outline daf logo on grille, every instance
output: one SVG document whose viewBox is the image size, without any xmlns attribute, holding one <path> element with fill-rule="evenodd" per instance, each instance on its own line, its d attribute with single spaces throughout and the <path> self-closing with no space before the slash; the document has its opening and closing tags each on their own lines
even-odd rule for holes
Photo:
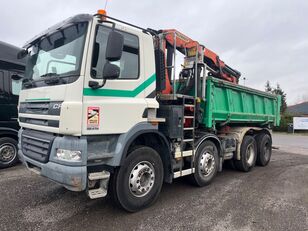
<svg viewBox="0 0 308 231">
<path fill-rule="evenodd" d="M 58 103 L 54 104 L 52 108 L 55 109 L 61 109 L 61 103 Z"/>
</svg>

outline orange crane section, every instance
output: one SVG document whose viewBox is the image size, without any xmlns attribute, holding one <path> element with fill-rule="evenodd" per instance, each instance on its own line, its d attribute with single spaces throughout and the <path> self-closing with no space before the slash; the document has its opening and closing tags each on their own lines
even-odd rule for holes
<svg viewBox="0 0 308 231">
<path fill-rule="evenodd" d="M 186 56 L 191 56 L 191 54 L 195 55 L 197 49 L 202 48 L 203 58 L 203 62 L 209 67 L 210 73 L 212 76 L 237 84 L 241 75 L 241 73 L 225 64 L 219 57 L 216 53 L 202 45 L 198 42 L 192 39 L 178 31 L 174 29 L 168 29 L 160 31 L 163 35 L 164 41 L 165 39 L 164 45 L 165 49 L 168 46 L 176 47 L 176 49 Z M 168 94 L 172 92 L 170 81 L 170 72 L 166 71 L 166 76 L 169 78 L 166 78 L 166 87 L 163 93 Z M 166 49 L 165 50 L 166 53 Z"/>
</svg>

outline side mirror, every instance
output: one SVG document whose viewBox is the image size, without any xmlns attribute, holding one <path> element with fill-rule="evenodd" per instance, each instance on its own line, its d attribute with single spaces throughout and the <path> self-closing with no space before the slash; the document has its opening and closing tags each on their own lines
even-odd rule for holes
<svg viewBox="0 0 308 231">
<path fill-rule="evenodd" d="M 103 78 L 106 79 L 115 79 L 119 77 L 120 73 L 120 68 L 116 65 L 112 64 L 108 62 L 106 63 L 105 64 L 103 70 Z"/>
<path fill-rule="evenodd" d="M 121 59 L 123 49 L 124 39 L 123 35 L 118 32 L 114 31 L 111 31 L 109 34 L 107 43 L 106 52 L 106 56 L 105 58 L 109 61 L 117 61 Z"/>
</svg>

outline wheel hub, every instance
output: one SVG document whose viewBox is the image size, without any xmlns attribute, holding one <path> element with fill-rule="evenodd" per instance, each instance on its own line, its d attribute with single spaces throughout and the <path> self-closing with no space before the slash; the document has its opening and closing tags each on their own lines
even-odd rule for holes
<svg viewBox="0 0 308 231">
<path fill-rule="evenodd" d="M 155 176 L 154 168 L 152 164 L 146 161 L 141 161 L 143 162 L 138 163 L 132 170 L 129 177 L 129 188 L 132 194 L 137 197 L 141 197 L 147 195 L 145 194 L 149 193 L 152 188 L 154 184 Z"/>
<path fill-rule="evenodd" d="M 9 162 L 13 160 L 16 154 L 16 151 L 14 147 L 9 144 L 3 144 L 0 148 L 0 161 L 5 162 Z"/>
<path fill-rule="evenodd" d="M 247 147 L 246 156 L 247 162 L 249 166 L 252 166 L 255 154 L 254 148 L 252 144 L 251 144 Z"/>
<path fill-rule="evenodd" d="M 211 174 L 214 169 L 215 165 L 215 161 L 214 156 L 209 153 L 204 153 L 200 158 L 200 167 L 201 173 L 205 176 L 209 176 L 207 175 Z"/>
</svg>

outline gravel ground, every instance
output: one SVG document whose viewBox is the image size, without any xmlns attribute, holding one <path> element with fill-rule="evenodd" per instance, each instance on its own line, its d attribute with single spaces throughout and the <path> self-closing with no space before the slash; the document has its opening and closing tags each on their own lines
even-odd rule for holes
<svg viewBox="0 0 308 231">
<path fill-rule="evenodd" d="M 280 150 L 273 152 L 272 160 L 267 167 L 257 167 L 247 174 L 228 169 L 219 174 L 211 185 L 203 188 L 192 187 L 183 179 L 178 180 L 172 185 L 164 185 L 162 192 L 156 204 L 140 212 L 132 214 L 127 213 L 114 207 L 108 198 L 93 200 L 88 199 L 84 193 L 73 193 L 48 180 L 28 171 L 21 165 L 8 169 L 0 170 L 0 230 L 80 230 L 84 229 L 95 230 L 185 230 L 189 229 L 202 230 L 308 230 L 308 155 L 291 154 Z"/>
</svg>

